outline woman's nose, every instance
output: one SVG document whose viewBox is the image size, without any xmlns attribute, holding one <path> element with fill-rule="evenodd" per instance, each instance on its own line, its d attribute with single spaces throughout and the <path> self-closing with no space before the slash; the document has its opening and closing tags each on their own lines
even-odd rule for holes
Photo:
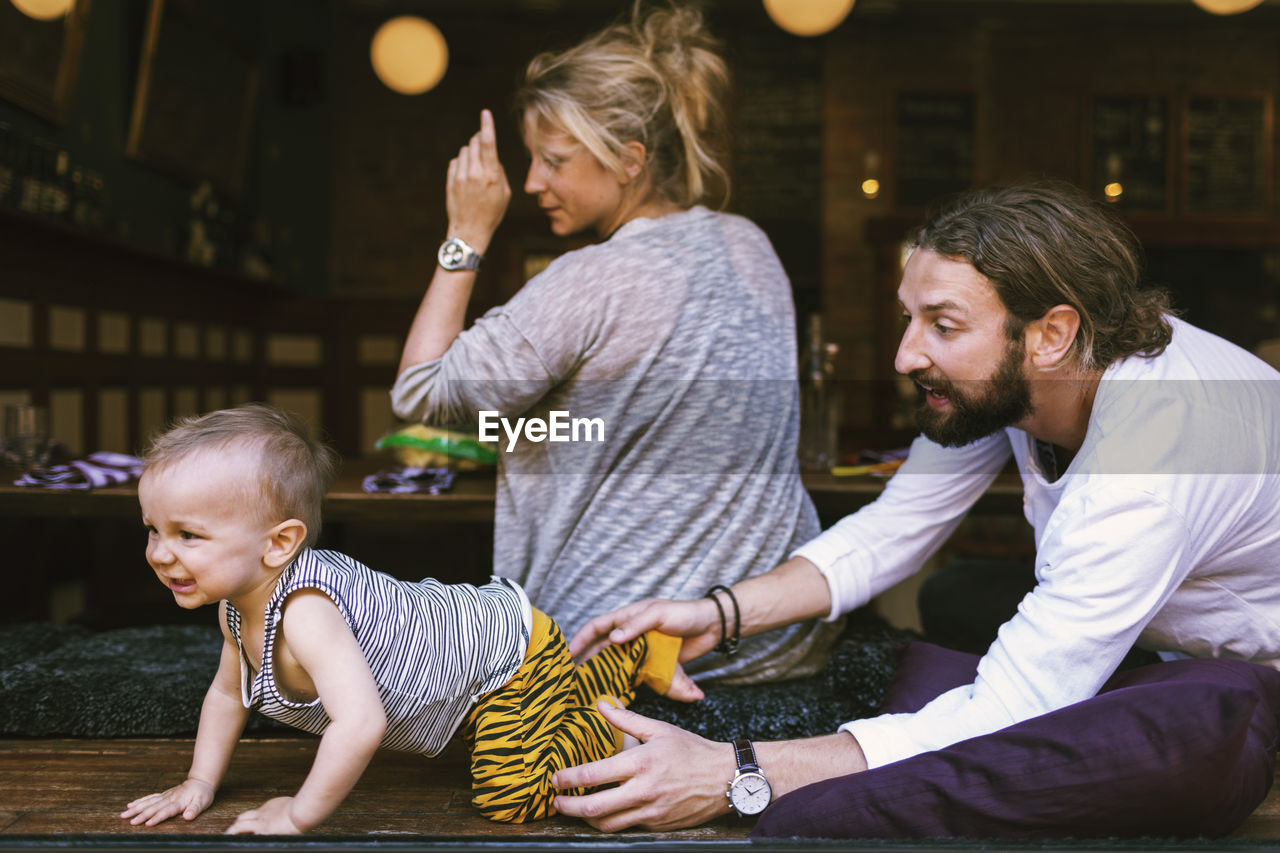
<svg viewBox="0 0 1280 853">
<path fill-rule="evenodd" d="M 528 194 L 538 194 L 545 190 L 546 183 L 536 163 L 531 163 L 526 178 L 524 185 L 524 191 Z"/>
</svg>

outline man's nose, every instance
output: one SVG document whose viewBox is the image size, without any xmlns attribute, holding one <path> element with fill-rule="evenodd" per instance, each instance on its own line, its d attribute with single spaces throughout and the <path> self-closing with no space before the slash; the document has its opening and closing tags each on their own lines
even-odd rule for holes
<svg viewBox="0 0 1280 853">
<path fill-rule="evenodd" d="M 919 345 L 919 333 L 915 322 L 908 324 L 903 333 L 895 358 L 895 368 L 900 374 L 909 375 L 912 371 L 929 368 L 930 364 L 929 360 Z"/>
</svg>

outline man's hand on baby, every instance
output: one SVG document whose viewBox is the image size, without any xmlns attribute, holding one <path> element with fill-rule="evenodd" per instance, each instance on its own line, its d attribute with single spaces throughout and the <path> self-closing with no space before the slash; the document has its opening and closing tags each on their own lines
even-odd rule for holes
<svg viewBox="0 0 1280 853">
<path fill-rule="evenodd" d="M 243 812 L 225 833 L 231 834 L 295 835 L 304 832 L 293 821 L 289 814 L 294 797 L 280 797 L 269 800 L 256 809 Z"/>
<path fill-rule="evenodd" d="M 712 650 L 720 640 L 720 626 L 714 603 L 709 599 L 682 601 L 662 599 L 645 599 L 588 621 L 569 642 L 569 650 L 576 660 L 582 661 L 590 658 L 607 645 L 625 643 L 649 630 L 657 630 L 663 633 L 684 638 L 679 657 L 681 662 L 688 662 Z"/>
<path fill-rule="evenodd" d="M 664 831 L 699 825 L 730 811 L 724 788 L 733 775 L 733 750 L 729 744 L 713 742 L 673 726 L 602 702 L 597 707 L 608 722 L 624 734 L 624 751 L 599 761 L 556 771 L 551 784 L 562 791 L 580 788 L 592 789 L 585 795 L 558 794 L 554 806 L 560 814 L 581 818 L 600 831 L 614 832 L 630 828 Z"/>
<path fill-rule="evenodd" d="M 192 820 L 202 812 L 212 803 L 214 796 L 214 786 L 201 780 L 187 779 L 182 783 L 163 792 L 150 794 L 130 802 L 120 816 L 134 825 L 143 824 L 153 826 L 181 813 L 185 820 Z"/>
</svg>

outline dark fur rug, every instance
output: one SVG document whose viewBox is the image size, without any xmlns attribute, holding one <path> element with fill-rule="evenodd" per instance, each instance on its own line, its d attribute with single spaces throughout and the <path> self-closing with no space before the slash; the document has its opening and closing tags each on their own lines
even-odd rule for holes
<svg viewBox="0 0 1280 853">
<path fill-rule="evenodd" d="M 0 736 L 149 737 L 194 736 L 202 701 L 217 666 L 221 637 L 215 625 L 163 625 L 96 631 L 77 626 L 22 623 L 0 626 Z M 896 669 L 895 646 L 909 637 L 872 619 L 855 619 L 835 648 L 826 672 L 812 678 L 744 687 L 705 685 L 706 699 L 692 706 L 670 701 L 645 691 L 633 706 L 636 711 L 719 740 L 729 740 L 745 732 L 766 741 L 830 732 L 842 722 L 875 713 Z M 284 726 L 254 713 L 248 732 L 274 732 Z"/>
</svg>

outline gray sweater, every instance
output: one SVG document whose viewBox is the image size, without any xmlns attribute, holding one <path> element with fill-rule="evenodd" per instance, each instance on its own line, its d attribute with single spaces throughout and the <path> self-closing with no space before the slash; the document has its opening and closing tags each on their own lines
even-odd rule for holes
<svg viewBox="0 0 1280 853">
<path fill-rule="evenodd" d="M 520 581 L 532 601 L 572 635 L 589 619 L 645 597 L 689 599 L 772 568 L 820 531 L 816 514 L 800 480 L 796 452 L 799 423 L 794 310 L 788 280 L 764 233 L 743 218 L 697 207 L 688 211 L 627 223 L 604 242 L 562 255 L 503 306 L 492 309 L 458 337 L 442 358 L 405 369 L 392 390 L 393 409 L 404 419 L 440 424 L 479 423 L 499 439 L 493 572 Z M 811 622 L 746 639 L 735 656 L 708 655 L 688 666 L 689 672 L 728 683 L 800 676 L 820 669 L 840 624 Z M 517 428 L 518 418 L 561 424 L 542 440 Z"/>
</svg>

